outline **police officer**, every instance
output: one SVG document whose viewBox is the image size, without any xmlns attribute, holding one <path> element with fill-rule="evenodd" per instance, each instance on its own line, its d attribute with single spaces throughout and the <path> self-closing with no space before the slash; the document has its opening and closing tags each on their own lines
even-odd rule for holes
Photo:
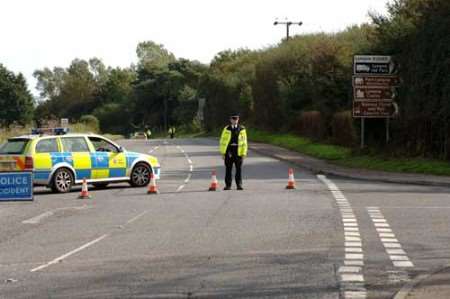
<svg viewBox="0 0 450 299">
<path fill-rule="evenodd" d="M 225 182 L 225 186 L 224 190 L 230 190 L 232 183 L 232 173 L 233 163 L 235 166 L 235 179 L 237 187 L 237 190 L 243 190 L 242 181 L 242 173 L 241 169 L 244 157 L 247 155 L 248 146 L 247 145 L 247 136 L 245 128 L 239 124 L 239 114 L 235 113 L 230 116 L 230 124 L 223 129 L 220 141 L 220 152 L 225 162 L 226 169 Z"/>
</svg>

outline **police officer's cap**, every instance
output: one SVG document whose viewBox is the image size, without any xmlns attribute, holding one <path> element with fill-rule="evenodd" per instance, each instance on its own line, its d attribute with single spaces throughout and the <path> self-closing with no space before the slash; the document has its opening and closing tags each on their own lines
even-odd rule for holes
<svg viewBox="0 0 450 299">
<path fill-rule="evenodd" d="M 239 113 L 235 112 L 237 113 L 232 113 L 230 116 L 230 118 L 239 118 L 240 117 Z"/>
</svg>

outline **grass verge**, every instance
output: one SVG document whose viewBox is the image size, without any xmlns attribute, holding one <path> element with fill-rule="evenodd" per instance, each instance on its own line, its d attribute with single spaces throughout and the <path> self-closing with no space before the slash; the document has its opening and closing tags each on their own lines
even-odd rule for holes
<svg viewBox="0 0 450 299">
<path fill-rule="evenodd" d="M 348 167 L 393 172 L 415 173 L 450 176 L 450 163 L 447 161 L 416 158 L 403 159 L 373 155 L 355 153 L 352 149 L 340 146 L 313 142 L 309 139 L 292 134 L 285 133 L 281 134 L 274 134 L 258 130 L 250 129 L 248 133 L 250 141 L 265 143 L 275 145 L 292 150 L 342 166 Z"/>
</svg>

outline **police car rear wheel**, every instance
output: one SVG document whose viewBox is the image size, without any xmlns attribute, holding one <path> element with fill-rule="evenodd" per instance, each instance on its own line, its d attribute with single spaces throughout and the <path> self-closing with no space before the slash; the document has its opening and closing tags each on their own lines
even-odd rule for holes
<svg viewBox="0 0 450 299">
<path fill-rule="evenodd" d="M 142 163 L 135 166 L 131 174 L 131 177 L 130 184 L 135 187 L 141 187 L 145 186 L 149 184 L 150 178 L 151 168 L 147 165 Z"/>
<path fill-rule="evenodd" d="M 60 193 L 65 193 L 70 191 L 74 181 L 72 173 L 67 169 L 63 168 L 61 168 L 56 171 L 53 177 L 52 188 L 53 191 Z"/>
</svg>

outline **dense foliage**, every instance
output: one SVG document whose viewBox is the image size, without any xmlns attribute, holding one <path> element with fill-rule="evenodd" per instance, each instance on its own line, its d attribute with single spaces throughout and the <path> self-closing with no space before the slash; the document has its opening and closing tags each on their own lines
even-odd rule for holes
<svg viewBox="0 0 450 299">
<path fill-rule="evenodd" d="M 244 49 L 223 51 L 217 54 L 209 65 L 176 57 L 163 46 L 150 41 L 140 43 L 136 50 L 138 63 L 127 68 L 113 68 L 105 66 L 100 59 L 94 58 L 88 61 L 75 59 L 69 67 L 37 70 L 34 74 L 38 81 L 41 100 L 35 112 L 35 120 L 65 117 L 77 122 L 86 114 L 92 123 L 96 117 L 103 132 L 126 133 L 147 128 L 165 131 L 172 126 L 189 130 L 205 129 L 211 131 L 225 124 L 230 113 L 239 110 L 245 123 L 251 126 L 274 132 L 291 132 L 314 139 L 349 146 L 357 145 L 359 121 L 351 118 L 352 90 L 352 59 L 355 54 L 380 54 L 393 55 L 399 63 L 402 82 L 397 99 L 400 107 L 399 117 L 391 121 L 392 142 L 386 146 L 384 139 L 384 120 L 371 120 L 367 122 L 367 140 L 370 148 L 383 149 L 388 153 L 427 156 L 450 159 L 450 78 L 449 74 L 450 56 L 450 2 L 446 0 L 394 0 L 389 6 L 387 15 L 372 15 L 372 23 L 351 27 L 336 33 L 321 33 L 300 35 L 267 48 L 254 51 Z M 0 100 L 12 103 L 31 103 L 22 75 L 15 76 L 0 67 Z M 28 108 L 15 114 L 5 113 L 0 117 L 4 126 L 15 120 L 26 123 L 32 111 Z M 14 109 L 24 105 L 8 104 Z M 198 105 L 205 102 L 204 108 Z"/>
<path fill-rule="evenodd" d="M 0 126 L 6 127 L 16 123 L 23 125 L 29 123 L 33 116 L 33 99 L 27 87 L 26 81 L 22 74 L 17 75 L 10 71 L 0 64 Z"/>
<path fill-rule="evenodd" d="M 377 43 L 373 46 L 376 51 L 395 55 L 401 67 L 400 74 L 403 81 L 398 100 L 401 110 L 400 118 L 394 124 L 394 145 L 398 148 L 404 148 L 409 154 L 430 155 L 436 157 L 450 159 L 450 0 L 397 0 L 390 7 L 388 16 L 375 16 L 374 21 L 377 32 Z"/>
</svg>

